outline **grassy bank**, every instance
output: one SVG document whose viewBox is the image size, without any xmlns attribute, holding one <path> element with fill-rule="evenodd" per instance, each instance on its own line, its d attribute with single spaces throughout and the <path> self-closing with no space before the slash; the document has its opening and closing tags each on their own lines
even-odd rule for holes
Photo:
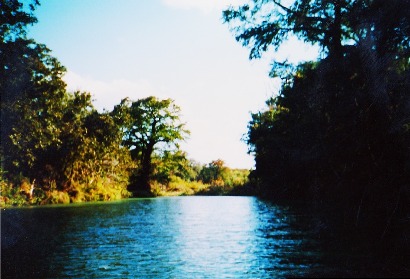
<svg viewBox="0 0 410 279">
<path fill-rule="evenodd" d="M 133 194 L 126 190 L 126 182 L 116 182 L 112 179 L 108 178 L 95 179 L 88 183 L 74 183 L 65 189 L 59 189 L 54 185 L 41 186 L 23 178 L 15 182 L 11 182 L 1 178 L 0 183 L 1 190 L 0 197 L 0 207 L 25 206 L 56 204 L 62 204 L 88 202 L 103 201 L 113 201 L 131 197 Z M 223 180 L 211 181 L 211 183 L 205 183 L 196 180 L 192 181 L 186 181 L 179 177 L 172 177 L 170 181 L 166 184 L 162 184 L 156 181 L 152 181 L 151 186 L 151 192 L 148 196 L 156 197 L 165 196 L 182 196 L 205 195 L 213 196 L 222 195 L 250 196 L 255 194 L 253 187 L 249 184 L 245 178 L 232 183 L 232 180 L 225 182 Z"/>
</svg>

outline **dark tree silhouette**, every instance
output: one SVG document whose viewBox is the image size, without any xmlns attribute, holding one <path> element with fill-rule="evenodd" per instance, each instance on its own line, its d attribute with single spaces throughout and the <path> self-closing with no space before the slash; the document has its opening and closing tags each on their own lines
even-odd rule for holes
<svg viewBox="0 0 410 279">
<path fill-rule="evenodd" d="M 323 58 L 300 65 L 290 65 L 275 60 L 272 75 L 281 75 L 285 68 L 284 82 L 279 95 L 268 100 L 266 110 L 252 114 L 247 137 L 250 152 L 255 155 L 256 168 L 250 176 L 257 182 L 262 195 L 278 200 L 309 202 L 319 216 L 324 216 L 328 231 L 343 232 L 342 236 L 364 248 L 380 252 L 383 257 L 388 257 L 387 263 L 408 268 L 410 246 L 405 236 L 410 230 L 410 195 L 410 128 L 410 73 L 409 69 L 410 1 L 355 0 L 321 0 L 313 1 L 297 0 L 285 7 L 280 1 L 256 0 L 236 8 L 231 7 L 224 12 L 224 19 L 231 27 L 238 41 L 250 48 L 250 59 L 258 58 L 271 47 L 276 51 L 290 35 L 295 35 L 303 41 L 321 46 Z"/>
</svg>

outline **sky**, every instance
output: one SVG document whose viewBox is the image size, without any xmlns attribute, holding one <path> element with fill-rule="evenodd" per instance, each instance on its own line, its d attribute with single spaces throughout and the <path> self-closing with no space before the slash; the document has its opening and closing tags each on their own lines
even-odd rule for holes
<svg viewBox="0 0 410 279">
<path fill-rule="evenodd" d="M 203 164 L 219 159 L 223 160 L 228 167 L 250 169 L 254 168 L 254 157 L 247 153 L 248 147 L 242 139 L 247 132 L 247 125 L 251 119 L 251 113 L 265 109 L 265 100 L 278 93 L 281 82 L 268 76 L 272 59 L 287 59 L 294 61 L 313 59 L 317 53 L 314 49 L 294 40 L 286 45 L 276 54 L 268 54 L 259 60 L 249 60 L 249 50 L 236 41 L 227 24 L 222 22 L 222 11 L 226 6 L 239 4 L 238 0 L 43 0 L 35 13 L 39 22 L 29 29 L 28 35 L 40 43 L 44 43 L 68 70 L 64 78 L 70 91 L 80 90 L 90 92 L 95 106 L 99 111 L 110 110 L 124 98 L 128 97 L 134 101 L 150 96 L 155 96 L 161 99 L 171 98 L 181 109 L 181 118 L 190 132 L 189 138 L 181 144 L 181 149 L 187 152 L 189 158 Z"/>
</svg>

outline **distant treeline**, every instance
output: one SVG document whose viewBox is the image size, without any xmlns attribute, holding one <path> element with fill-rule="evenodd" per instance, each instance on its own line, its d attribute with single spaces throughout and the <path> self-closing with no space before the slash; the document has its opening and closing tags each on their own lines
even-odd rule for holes
<svg viewBox="0 0 410 279">
<path fill-rule="evenodd" d="M 203 166 L 187 158 L 187 154 L 180 149 L 178 143 L 186 138 L 189 133 L 180 121 L 179 113 L 180 109 L 171 99 L 161 100 L 151 97 L 133 101 L 125 99 L 111 111 L 98 112 L 91 102 L 91 94 L 87 92 L 68 92 L 62 78 L 66 70 L 46 46 L 27 38 L 27 27 L 37 22 L 34 12 L 39 3 L 35 1 L 0 0 L 1 13 L 0 18 L 0 52 L 2 65 L 0 69 L 1 115 L 1 153 L 0 184 L 1 188 L 0 205 L 16 205 L 62 203 L 105 200 L 113 200 L 136 195 L 150 196 L 155 195 L 217 194 L 230 193 L 235 187 L 245 185 L 249 170 L 230 170 L 220 159 Z"/>
<path fill-rule="evenodd" d="M 363 250 L 377 251 L 385 263 L 397 266 L 408 273 L 410 268 L 410 66 L 410 0 L 362 0 L 358 1 L 338 0 L 329 1 L 323 0 L 312 1 L 298 0 L 289 6 L 276 1 L 257 0 L 238 7 L 231 7 L 224 11 L 224 19 L 230 26 L 238 41 L 250 48 L 250 58 L 258 58 L 272 48 L 277 50 L 288 36 L 294 35 L 308 43 L 319 45 L 321 52 L 320 59 L 295 65 L 282 61 L 274 61 L 271 75 L 281 77 L 283 81 L 279 94 L 266 101 L 267 108 L 254 114 L 248 126 L 247 141 L 250 153 L 255 155 L 256 168 L 250 175 L 251 179 L 257 186 L 260 195 L 272 200 L 293 204 L 307 201 L 306 209 L 321 217 L 316 225 L 324 235 L 339 233 L 341 237 L 336 242 L 346 238 L 351 243 L 355 240 Z"/>
</svg>

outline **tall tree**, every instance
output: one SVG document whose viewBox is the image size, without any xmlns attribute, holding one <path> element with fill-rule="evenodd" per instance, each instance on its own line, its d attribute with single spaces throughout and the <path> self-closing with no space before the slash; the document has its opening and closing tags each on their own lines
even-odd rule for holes
<svg viewBox="0 0 410 279">
<path fill-rule="evenodd" d="M 277 50 L 292 34 L 302 40 L 311 44 L 317 44 L 330 56 L 334 56 L 341 57 L 343 45 L 355 39 L 355 35 L 352 31 L 352 23 L 349 19 L 350 14 L 355 5 L 355 1 L 349 0 L 318 0 L 314 1 L 306 0 L 299 0 L 293 1 L 293 4 L 282 4 L 280 0 L 256 0 L 236 8 L 231 7 L 223 12 L 224 21 L 230 24 L 233 32 L 235 33 L 236 40 L 242 42 L 243 45 L 250 47 L 250 58 L 260 58 L 262 54 L 272 47 Z M 273 75 L 279 74 L 284 66 L 289 66 L 283 61 L 274 62 Z"/>
<path fill-rule="evenodd" d="M 403 55 L 408 54 L 409 45 L 409 28 L 408 23 L 410 0 L 394 0 L 390 1 L 376 0 L 366 0 L 362 1 L 352 0 L 295 0 L 289 4 L 284 4 L 279 0 L 255 0 L 238 7 L 231 7 L 223 12 L 223 18 L 230 26 L 235 35 L 237 41 L 250 48 L 250 59 L 258 58 L 272 46 L 277 51 L 284 41 L 293 35 L 305 42 L 319 45 L 323 52 L 336 59 L 340 59 L 349 52 L 350 46 L 370 41 L 375 44 L 364 51 L 375 49 L 380 50 L 400 51 Z M 283 70 L 290 66 L 286 61 L 274 61 L 272 75 L 282 75 Z"/>
<path fill-rule="evenodd" d="M 39 5 L 39 1 L 0 0 L 0 62 L 1 124 L 1 166 L 14 187 L 18 188 L 22 178 L 36 181 L 36 188 L 44 190 L 42 194 L 56 190 L 70 192 L 75 199 L 76 192 L 100 185 L 109 187 L 116 182 L 115 188 L 122 188 L 117 191 L 126 194 L 125 187 L 128 174 L 125 168 L 129 154 L 121 145 L 122 133 L 114 117 L 106 113 L 100 114 L 93 107 L 90 94 L 82 92 L 68 93 L 63 77 L 66 70 L 46 46 L 28 38 L 26 32 L 27 26 L 38 21 L 33 14 L 35 7 Z"/>
<path fill-rule="evenodd" d="M 8 138 L 11 132 L 13 120 L 12 109 L 18 97 L 21 96 L 30 80 L 31 75 L 24 70 L 26 62 L 25 56 L 29 42 L 26 38 L 27 26 L 38 22 L 33 14 L 35 7 L 34 5 L 27 9 L 19 1 L 5 0 L 0 0 L 0 59 L 1 63 L 0 72 L 1 115 L 1 142 L 0 153 L 2 157 L 2 167 L 4 167 L 4 150 L 7 150 L 11 145 L 11 140 Z"/>
<path fill-rule="evenodd" d="M 289 35 L 295 35 L 306 42 L 315 43 L 322 47 L 323 55 L 320 60 L 291 67 L 274 67 L 273 74 L 278 74 L 282 68 L 288 70 L 286 80 L 277 96 L 269 100 L 267 110 L 252 115 L 247 139 L 250 151 L 255 154 L 256 168 L 252 176 L 262 185 L 261 190 L 272 198 L 316 202 L 317 208 L 329 207 L 335 211 L 325 221 L 330 229 L 341 228 L 357 236 L 366 235 L 366 239 L 358 238 L 364 243 L 377 242 L 384 254 L 390 248 L 391 256 L 401 263 L 408 263 L 409 245 L 402 239 L 408 232 L 408 225 L 400 225 L 408 218 L 410 210 L 409 205 L 410 137 L 409 121 L 410 117 L 410 62 L 409 58 L 410 38 L 410 0 L 384 0 L 297 0 L 286 6 L 283 1 L 255 0 L 236 8 L 231 7 L 224 12 L 225 21 L 232 25 L 238 41 L 251 48 L 250 58 L 258 58 L 272 46 L 276 51 Z"/>
<path fill-rule="evenodd" d="M 50 55 L 50 50 L 44 45 L 37 43 L 33 40 L 26 37 L 26 28 L 37 21 L 33 14 L 34 8 L 40 3 L 33 1 L 28 7 L 17 1 L 11 1 L 3 0 L 1 4 L 0 36 L 2 40 L 0 44 L 0 53 L 2 64 L 0 71 L 1 113 L 1 143 L 2 166 L 12 173 L 20 173 L 27 176 L 32 176 L 39 171 L 36 167 L 40 153 L 45 151 L 50 145 L 57 144 L 60 127 L 59 119 L 61 118 L 65 100 L 65 84 L 62 79 L 65 69 L 58 60 Z"/>
<path fill-rule="evenodd" d="M 124 129 L 125 134 L 123 144 L 131 149 L 132 157 L 139 162 L 139 168 L 137 176 L 137 183 L 131 186 L 130 190 L 137 191 L 150 192 L 150 180 L 152 173 L 152 156 L 155 149 L 162 148 L 162 149 L 179 148 L 179 142 L 185 139 L 189 132 L 180 120 L 180 108 L 170 99 L 160 100 L 152 96 L 147 98 L 138 100 L 126 107 L 124 100 L 121 105 L 114 110 L 118 111 L 125 110 L 126 117 Z"/>
</svg>

